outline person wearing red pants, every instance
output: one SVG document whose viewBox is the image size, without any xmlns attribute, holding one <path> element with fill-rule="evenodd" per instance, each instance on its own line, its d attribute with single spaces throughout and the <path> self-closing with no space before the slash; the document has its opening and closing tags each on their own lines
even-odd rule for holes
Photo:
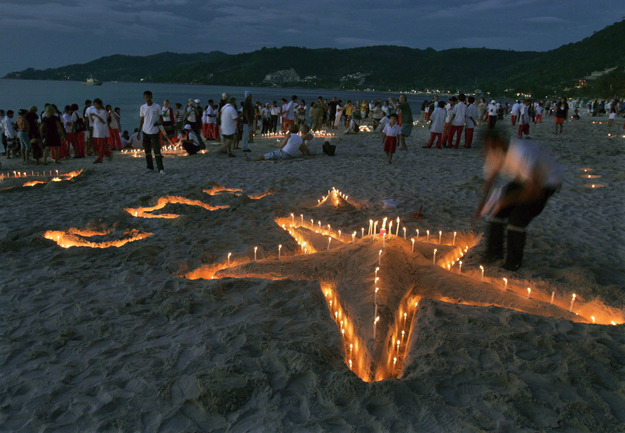
<svg viewBox="0 0 625 433">
<path fill-rule="evenodd" d="M 473 137 L 474 129 L 477 123 L 478 115 L 478 111 L 477 106 L 474 104 L 475 98 L 471 96 L 467 99 L 469 104 L 467 107 L 465 121 L 466 125 L 465 134 L 465 148 L 471 148 Z"/>
<path fill-rule="evenodd" d="M 71 105 L 72 117 L 71 116 L 72 124 L 72 132 L 73 138 L 72 145 L 74 149 L 74 158 L 85 158 L 85 132 L 87 128 L 83 115 L 80 113 L 78 105 L 74 103 Z"/>
<path fill-rule="evenodd" d="M 521 105 L 520 100 L 516 100 L 512 107 L 511 112 L 511 122 L 512 126 L 515 126 L 519 115 L 520 107 Z"/>
<path fill-rule="evenodd" d="M 99 98 L 93 100 L 93 105 L 87 109 L 86 114 L 89 119 L 89 125 L 93 128 L 92 139 L 94 146 L 98 148 L 98 156 L 94 163 L 95 164 L 103 162 L 103 157 L 106 156 L 110 159 L 111 155 L 107 140 L 109 136 L 109 129 L 107 119 L 107 112 L 104 108 L 102 102 Z"/>
<path fill-rule="evenodd" d="M 529 113 L 530 104 L 530 100 L 526 99 L 520 109 L 519 121 L 518 138 L 522 139 L 524 133 L 526 137 L 529 135 L 530 127 L 530 121 L 531 119 Z"/>
<path fill-rule="evenodd" d="M 465 120 L 467 107 L 466 102 L 466 97 L 463 93 L 458 96 L 458 101 L 453 107 L 450 130 L 448 137 L 448 142 L 447 146 L 450 147 L 458 148 L 462 134 L 463 129 L 465 124 Z M 453 137 L 457 134 L 455 146 L 453 144 Z"/>
<path fill-rule="evenodd" d="M 111 105 L 106 105 L 106 109 L 109 122 L 109 136 L 107 140 L 110 150 L 120 150 L 123 148 L 119 131 L 119 125 L 120 115 L 112 109 Z"/>
<path fill-rule="evenodd" d="M 441 149 L 442 139 L 442 133 L 444 129 L 444 123 L 446 115 L 445 107 L 445 103 L 442 101 L 438 101 L 438 107 L 429 115 L 430 131 L 430 139 L 427 145 L 422 148 L 431 148 L 433 144 L 435 139 L 438 138 L 436 146 L 437 149 Z"/>
</svg>

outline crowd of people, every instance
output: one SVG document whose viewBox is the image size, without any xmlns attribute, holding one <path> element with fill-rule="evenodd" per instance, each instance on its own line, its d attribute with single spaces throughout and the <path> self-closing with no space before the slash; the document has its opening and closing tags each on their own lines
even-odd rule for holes
<svg viewBox="0 0 625 433">
<path fill-rule="evenodd" d="M 308 155 L 315 141 L 314 132 L 323 129 L 336 130 L 344 127 L 344 134 L 357 134 L 363 129 L 381 132 L 384 149 L 390 164 L 396 150 L 407 150 L 406 140 L 411 134 L 414 120 L 411 107 L 404 94 L 397 99 L 343 101 L 334 96 L 330 101 L 320 96 L 309 104 L 295 95 L 280 101 L 254 102 L 249 91 L 244 92 L 241 103 L 225 92 L 217 102 L 209 99 L 204 107 L 199 99 L 189 99 L 185 105 L 164 100 L 162 106 L 152 101 L 152 94 L 147 90 L 144 95 L 145 103 L 140 110 L 141 123 L 131 134 L 122 128 L 120 108 L 104 105 L 101 99 L 86 100 L 82 109 L 75 103 L 65 106 L 62 112 L 55 104 L 47 104 L 41 113 L 35 106 L 17 112 L 0 110 L 0 126 L 5 157 L 21 157 L 25 163 L 46 164 L 51 157 L 57 165 L 65 158 L 83 158 L 90 155 L 95 156 L 94 164 L 101 163 L 105 157 L 112 158 L 111 152 L 128 148 L 144 148 L 146 155 L 147 170 L 154 171 L 154 159 L 158 171 L 164 174 L 161 149 L 164 144 L 179 144 L 191 155 L 205 148 L 208 141 L 220 141 L 219 152 L 234 158 L 233 150 L 251 151 L 249 146 L 257 135 L 282 132 L 286 136 L 281 151 L 264 154 L 262 159 L 284 159 L 301 153 Z M 464 131 L 464 148 L 471 148 L 474 129 L 482 124 L 493 130 L 498 122 L 509 116 L 513 127 L 518 125 L 518 138 L 528 137 L 531 124 L 543 123 L 544 118 L 554 117 L 555 134 L 563 132 L 564 120 L 570 117 L 580 119 L 580 107 L 585 107 L 588 116 L 609 115 L 608 127 L 625 111 L 625 104 L 616 99 L 608 102 L 595 100 L 584 104 L 579 100 L 558 99 L 537 101 L 528 99 L 507 103 L 495 100 L 490 101 L 460 94 L 442 102 L 437 95 L 421 104 L 421 120 L 429 125 L 430 137 L 424 148 L 458 148 Z M 301 144 L 289 143 L 289 137 L 296 134 L 306 137 Z"/>
</svg>

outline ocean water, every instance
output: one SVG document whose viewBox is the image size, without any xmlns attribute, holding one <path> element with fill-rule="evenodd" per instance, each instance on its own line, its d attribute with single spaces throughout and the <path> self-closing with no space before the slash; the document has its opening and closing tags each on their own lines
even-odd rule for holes
<svg viewBox="0 0 625 433">
<path fill-rule="evenodd" d="M 275 100 L 279 102 L 283 97 L 289 99 L 295 95 L 309 103 L 321 96 L 330 100 L 335 96 L 343 101 L 352 100 L 387 100 L 391 96 L 398 97 L 397 93 L 377 92 L 359 92 L 318 89 L 308 89 L 218 86 L 188 85 L 181 84 L 127 83 L 106 82 L 101 86 L 86 86 L 79 82 L 63 81 L 12 80 L 0 79 L 0 109 L 17 111 L 35 105 L 41 113 L 45 103 L 56 104 L 61 111 L 65 105 L 77 103 L 82 110 L 86 99 L 101 98 L 105 105 L 109 104 L 115 107 L 120 107 L 122 128 L 131 131 L 139 125 L 139 108 L 144 103 L 142 93 L 147 89 L 153 92 L 155 102 L 160 104 L 167 98 L 172 105 L 177 102 L 185 105 L 189 98 L 201 100 L 202 106 L 206 106 L 208 99 L 219 100 L 224 91 L 237 98 L 238 104 L 243 98 L 246 89 L 252 93 L 254 102 L 266 103 Z M 408 99 L 416 118 L 423 100 L 431 98 L 425 95 L 409 94 Z"/>
</svg>

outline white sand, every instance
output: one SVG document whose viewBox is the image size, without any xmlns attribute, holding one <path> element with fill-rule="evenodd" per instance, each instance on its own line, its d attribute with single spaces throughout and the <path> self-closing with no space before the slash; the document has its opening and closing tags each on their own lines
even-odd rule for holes
<svg viewBox="0 0 625 433">
<path fill-rule="evenodd" d="M 164 431 L 285 431 L 422 431 L 426 432 L 521 431 L 612 432 L 625 430 L 625 338 L 622 327 L 571 322 L 567 310 L 573 292 L 580 317 L 623 321 L 625 275 L 623 237 L 625 142 L 622 120 L 610 130 L 588 118 L 565 124 L 565 135 L 554 136 L 551 120 L 532 128 L 532 138 L 543 140 L 565 165 L 565 185 L 531 226 L 523 268 L 516 275 L 487 267 L 485 284 L 480 283 L 478 264 L 481 243 L 464 258 L 462 278 L 430 264 L 434 247 L 441 259 L 451 248 L 435 245 L 441 229 L 447 244 L 454 230 L 469 243 L 470 222 L 481 188 L 480 140 L 477 134 L 473 150 L 422 149 L 428 130 L 416 127 L 407 152 L 399 152 L 389 167 L 377 133 L 336 138 L 337 156 L 276 163 L 251 163 L 217 154 L 165 158 L 167 175 L 144 174 L 144 160 L 117 154 L 112 162 L 93 166 L 90 160 L 70 160 L 60 165 L 62 173 L 81 168 L 88 170 L 71 181 L 0 191 L 0 292 L 2 345 L 0 351 L 0 431 Z M 420 305 L 406 325 L 408 347 L 402 341 L 399 378 L 365 383 L 345 363 L 347 347 L 329 313 L 323 293 L 330 286 L 350 321 L 349 333 L 372 353 L 358 368 L 381 368 L 402 325 L 397 315 L 417 299 Z M 368 239 L 349 245 L 352 233 L 385 216 L 402 219 L 411 236 L 431 230 L 433 244 L 417 243 L 415 254 L 410 253 L 410 242 L 392 238 L 386 250 L 380 277 L 380 325 L 375 342 L 371 335 L 373 276 L 379 245 Z M 42 236 L 45 231 L 73 228 L 109 231 L 89 241 L 110 241 L 131 236 L 133 230 L 154 235 L 114 249 L 62 248 Z M 334 238 L 328 253 L 326 236 L 298 230 L 320 253 L 293 257 L 301 248 L 273 219 L 290 219 L 290 212 L 343 231 L 345 245 Z M 176 196 L 229 208 L 214 210 L 183 204 L 170 204 L 153 214 L 178 214 L 176 219 L 137 219 L 123 209 L 154 205 L 164 196 Z M 357 206 L 313 206 L 333 186 L 344 192 Z M 14 159 L 2 159 L 3 172 L 37 170 Z M 244 193 L 205 194 L 217 183 Z M 204 270 L 218 271 L 214 280 L 184 278 Z M 603 176 L 590 182 L 580 177 L 584 166 Z M 385 197 L 401 203 L 397 210 L 382 209 Z M 247 197 L 271 188 L 277 192 L 254 201 Z M 251 148 L 269 151 L 268 140 L 258 140 Z M 502 277 L 508 277 L 512 293 L 501 292 Z M 423 206 L 423 219 L 416 220 L 407 215 Z M 30 179 L 1 182 L 0 190 Z M 595 182 L 606 186 L 594 190 L 583 185 Z M 522 292 L 531 285 L 532 299 L 526 300 Z M 551 292 L 556 291 L 556 308 L 549 305 Z M 259 263 L 243 263 L 252 259 L 256 245 Z M 228 253 L 232 253 L 230 270 L 224 269 Z M 285 259 L 277 263 L 278 244 Z M 503 305 L 520 311 L 485 305 Z"/>
</svg>

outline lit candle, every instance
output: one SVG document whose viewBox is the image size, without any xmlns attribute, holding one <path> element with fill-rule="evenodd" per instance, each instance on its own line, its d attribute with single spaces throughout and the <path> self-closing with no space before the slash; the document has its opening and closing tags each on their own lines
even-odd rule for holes
<svg viewBox="0 0 625 433">
<path fill-rule="evenodd" d="M 329 237 L 328 238 L 328 245 L 327 249 L 329 250 L 330 249 L 331 239 L 333 238 Z"/>
<path fill-rule="evenodd" d="M 377 293 L 379 289 L 378 287 L 375 288 L 374 297 L 374 305 L 377 306 Z"/>
<path fill-rule="evenodd" d="M 376 267 L 375 272 L 375 277 L 377 280 L 377 274 L 380 268 L 378 267 Z"/>
<path fill-rule="evenodd" d="M 361 228 L 361 239 L 364 238 L 364 228 L 365 227 Z"/>
<path fill-rule="evenodd" d="M 576 294 L 574 294 L 573 293 L 572 298 L 570 305 L 569 312 L 572 312 L 573 307 L 575 302 Z"/>
<path fill-rule="evenodd" d="M 407 313 L 405 313 L 403 314 L 404 320 L 404 327 L 406 326 L 407 322 Z"/>
<path fill-rule="evenodd" d="M 392 235 L 392 229 L 393 221 L 390 221 L 389 225 L 389 229 L 388 231 L 389 235 Z"/>
<path fill-rule="evenodd" d="M 372 234 L 373 226 L 373 220 L 370 219 L 369 224 L 368 235 L 371 235 Z"/>
<path fill-rule="evenodd" d="M 439 245 L 441 244 L 442 240 L 442 231 L 439 231 Z"/>
<path fill-rule="evenodd" d="M 338 240 L 341 241 L 341 230 L 338 230 Z"/>
<path fill-rule="evenodd" d="M 381 260 L 382 250 L 379 250 L 379 265 L 381 265 Z"/>
<path fill-rule="evenodd" d="M 593 324 L 596 323 L 595 318 L 594 316 L 591 316 L 592 322 Z"/>
<path fill-rule="evenodd" d="M 405 241 L 407 239 L 406 232 L 406 227 L 403 227 L 403 233 Z"/>
<path fill-rule="evenodd" d="M 384 229 L 386 228 L 387 217 L 385 217 L 384 216 L 383 221 L 381 228 L 385 228 Z"/>
<path fill-rule="evenodd" d="M 311 231 L 314 227 L 314 219 L 311 219 Z"/>
<path fill-rule="evenodd" d="M 378 221 L 375 221 L 373 228 L 373 233 L 374 239 L 377 233 L 377 227 Z"/>
<path fill-rule="evenodd" d="M 352 369 L 353 368 L 352 361 L 350 358 L 349 363 L 350 369 Z"/>
<path fill-rule="evenodd" d="M 230 266 L 230 261 L 231 253 L 228 253 L 227 262 L 228 269 Z"/>
<path fill-rule="evenodd" d="M 355 239 L 357 232 L 354 232 L 352 235 L 352 243 L 356 242 L 355 241 Z M 363 230 L 364 232 L 364 229 Z"/>
<path fill-rule="evenodd" d="M 254 247 L 254 261 L 258 260 L 257 259 L 257 247 Z"/>
<path fill-rule="evenodd" d="M 353 350 L 353 344 L 350 344 L 350 357 L 352 356 Z"/>
<path fill-rule="evenodd" d="M 397 359 L 395 356 L 393 359 L 393 371 L 395 370 L 396 366 Z"/>
<path fill-rule="evenodd" d="M 405 332 L 403 329 L 401 335 L 402 333 L 402 342 L 404 340 L 405 336 Z"/>
<path fill-rule="evenodd" d="M 426 230 L 426 235 L 427 233 L 426 238 L 426 242 L 429 242 L 429 237 L 430 233 L 429 230 Z"/>
<path fill-rule="evenodd" d="M 531 290 L 532 289 L 528 287 L 527 290 L 528 294 L 527 292 L 527 299 L 530 299 Z"/>
<path fill-rule="evenodd" d="M 504 291 L 508 291 L 507 290 L 508 281 L 507 278 L 503 278 L 504 284 Z"/>
<path fill-rule="evenodd" d="M 459 261 L 459 269 L 458 274 L 461 275 L 462 261 Z"/>
<path fill-rule="evenodd" d="M 301 221 L 301 226 L 303 227 L 304 225 L 303 214 L 300 215 Z"/>
<path fill-rule="evenodd" d="M 399 353 L 400 344 L 400 340 L 398 339 L 396 343 L 398 344 L 396 344 L 397 348 L 397 352 Z"/>
<path fill-rule="evenodd" d="M 435 266 L 436 262 L 436 257 L 437 249 L 434 249 L 433 254 L 433 262 L 432 262 Z"/>
<path fill-rule="evenodd" d="M 279 245 L 279 261 L 281 258 L 281 251 L 282 245 Z"/>
<path fill-rule="evenodd" d="M 397 236 L 398 236 L 400 225 L 400 219 L 398 216 L 397 221 L 396 237 Z"/>
<path fill-rule="evenodd" d="M 480 265 L 481 273 L 481 282 L 484 282 L 484 269 L 482 265 Z"/>
<path fill-rule="evenodd" d="M 553 305 L 555 295 L 555 291 L 552 291 L 552 294 L 550 303 Z"/>
<path fill-rule="evenodd" d="M 419 238 L 419 229 L 416 229 L 416 232 L 417 236 L 416 237 L 418 241 Z"/>
<path fill-rule="evenodd" d="M 414 253 L 415 239 L 413 238 L 411 238 L 412 244 L 412 253 Z"/>
</svg>

